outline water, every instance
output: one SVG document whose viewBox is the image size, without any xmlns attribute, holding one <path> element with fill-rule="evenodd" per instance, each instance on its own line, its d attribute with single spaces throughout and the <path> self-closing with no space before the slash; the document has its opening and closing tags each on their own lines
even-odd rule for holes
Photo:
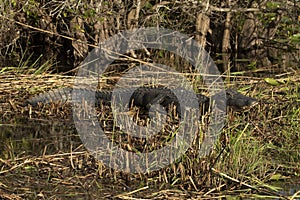
<svg viewBox="0 0 300 200">
<path fill-rule="evenodd" d="M 278 187 L 279 187 L 282 189 L 278 192 L 282 195 L 287 196 L 293 196 L 297 191 L 298 193 L 298 198 L 296 198 L 294 199 L 300 200 L 300 178 L 296 178 L 292 179 L 288 179 L 285 181 L 280 181 L 271 183 L 271 185 Z"/>
<path fill-rule="evenodd" d="M 82 143 L 76 131 L 72 122 L 68 121 L 39 120 L 21 119 L 15 119 L 11 122 L 6 122 L 5 124 L 1 124 L 0 129 L 0 158 L 3 160 L 16 160 L 27 156 L 32 157 L 40 157 L 44 155 L 51 155 L 68 153 L 81 147 L 80 151 L 84 150 Z M 300 190 L 300 178 L 291 180 L 272 182 L 268 184 L 282 188 L 277 192 L 284 196 L 290 196 L 290 197 Z M 11 170 L 12 174 L 5 173 L 0 176 L 0 179 L 3 178 L 3 182 L 7 185 L 13 188 L 18 180 L 19 179 L 27 176 L 27 174 L 21 171 L 17 173 Z M 49 190 L 50 191 L 57 186 L 47 185 L 47 179 L 40 177 L 41 175 L 37 173 L 35 179 L 40 184 L 30 183 L 26 186 L 29 188 L 40 188 L 45 191 Z M 118 192 L 114 185 L 111 185 L 113 191 L 106 191 L 108 184 L 104 184 L 100 187 L 105 188 L 105 192 L 109 193 Z M 97 186 L 94 187 L 94 194 L 103 192 L 99 188 L 100 183 L 98 178 Z M 75 188 L 73 190 L 69 190 L 69 192 L 75 193 L 79 190 Z M 59 188 L 62 189 L 61 194 L 64 194 L 64 186 Z M 81 191 L 82 195 L 84 197 L 84 190 Z M 18 176 L 22 173 L 26 174 L 23 176 Z M 90 172 L 85 172 L 86 177 Z M 94 168 L 94 164 L 89 166 Z M 4 169 L 9 169 L 6 165 Z M 100 180 L 105 182 L 105 178 Z M 297 198 L 293 199 L 299 199 L 300 193 Z M 74 173 L 71 170 L 70 173 Z M 49 189 L 45 188 L 49 186 Z M 94 173 L 95 169 L 92 170 Z"/>
<path fill-rule="evenodd" d="M 16 157 L 25 156 L 29 155 L 36 156 L 47 154 L 51 155 L 52 154 L 60 152 L 70 152 L 70 148 L 71 146 L 75 147 L 81 144 L 81 141 L 75 130 L 75 129 L 72 123 L 65 121 L 57 121 L 37 120 L 19 119 L 15 119 L 15 121 L 13 122 L 2 124 L 0 130 L 0 154 L 1 158 L 10 159 L 8 158 Z"/>
</svg>

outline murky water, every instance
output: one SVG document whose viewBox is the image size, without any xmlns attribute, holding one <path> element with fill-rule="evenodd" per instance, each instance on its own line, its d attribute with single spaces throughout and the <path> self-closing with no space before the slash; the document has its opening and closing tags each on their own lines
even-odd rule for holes
<svg viewBox="0 0 300 200">
<path fill-rule="evenodd" d="M 289 180 L 289 179 L 285 181 L 280 181 L 271 183 L 271 185 L 278 187 L 279 187 L 282 189 L 278 192 L 281 194 L 285 196 L 291 196 L 293 195 L 300 190 L 300 178 L 296 179 Z M 294 198 L 300 200 L 300 192 L 298 194 L 298 196 L 299 198 Z"/>
<path fill-rule="evenodd" d="M 15 119 L 14 122 L 2 124 L 0 130 L 0 147 L 1 157 L 8 158 L 14 154 L 14 156 L 18 156 L 23 155 L 23 156 L 30 155 L 36 156 L 46 154 L 53 154 L 59 152 L 69 152 L 71 146 L 75 147 L 81 144 L 81 142 L 72 123 L 65 121 L 55 121 L 39 120 L 19 119 Z"/>
<path fill-rule="evenodd" d="M 60 153 L 68 153 L 73 150 L 82 145 L 82 143 L 78 135 L 72 122 L 70 121 L 37 120 L 27 119 L 14 119 L 14 122 L 6 122 L 5 124 L 1 124 L 0 131 L 0 158 L 7 160 L 21 157 L 49 155 Z M 300 190 L 300 179 L 281 181 L 269 183 L 271 185 L 276 186 L 281 188 L 278 193 L 285 196 L 291 196 Z"/>
</svg>

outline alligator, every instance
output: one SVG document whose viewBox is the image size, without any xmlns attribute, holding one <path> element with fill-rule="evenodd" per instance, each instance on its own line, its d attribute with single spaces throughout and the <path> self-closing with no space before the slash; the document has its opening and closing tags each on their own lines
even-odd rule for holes
<svg viewBox="0 0 300 200">
<path fill-rule="evenodd" d="M 143 107 L 148 109 L 154 104 L 159 104 L 165 107 L 171 104 L 175 104 L 178 113 L 180 110 L 180 105 L 178 100 L 176 96 L 170 89 L 162 87 L 151 88 L 149 87 L 140 87 L 133 91 L 131 89 L 130 91 L 125 89 L 120 91 L 124 91 L 128 93 L 131 91 L 132 94 L 130 98 L 130 102 L 135 106 Z M 60 102 L 65 103 L 77 102 L 83 99 L 72 99 L 72 94 L 73 88 L 60 88 L 44 93 L 42 93 L 27 100 L 27 102 L 33 106 L 35 106 L 40 103 Z M 233 110 L 240 111 L 250 108 L 258 104 L 258 100 L 254 98 L 246 96 L 232 89 L 226 89 L 225 92 L 226 102 L 226 106 L 231 107 Z M 75 93 L 82 93 L 89 94 L 87 96 L 94 97 L 95 104 L 98 105 L 102 104 L 106 105 L 110 105 L 113 94 L 113 91 L 109 90 L 99 91 L 94 91 L 92 90 L 79 88 Z M 199 106 L 203 106 L 207 112 L 211 98 L 213 97 L 216 98 L 220 93 L 215 94 L 212 97 L 208 97 L 202 94 L 191 95 L 191 92 L 183 89 L 178 89 L 184 92 L 183 95 L 191 102 L 195 101 L 199 103 Z M 79 98 L 82 98 L 82 95 L 79 95 Z M 187 104 L 189 102 L 184 102 Z"/>
</svg>

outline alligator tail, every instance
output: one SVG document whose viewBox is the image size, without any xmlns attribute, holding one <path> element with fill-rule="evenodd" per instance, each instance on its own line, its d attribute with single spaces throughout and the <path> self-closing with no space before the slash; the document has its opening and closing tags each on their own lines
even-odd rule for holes
<svg viewBox="0 0 300 200">
<path fill-rule="evenodd" d="M 45 104 L 53 102 L 59 102 L 66 103 L 71 102 L 72 90 L 72 88 L 58 88 L 60 89 L 55 89 L 48 92 L 42 93 L 31 98 L 27 100 L 27 104 L 28 103 L 34 106 L 38 105 L 38 103 L 42 103 Z"/>
<path fill-rule="evenodd" d="M 111 99 L 112 92 L 110 91 L 96 91 L 85 89 L 62 88 L 61 88 L 57 89 L 55 89 L 35 96 L 27 100 L 27 101 L 30 105 L 35 106 L 39 103 L 45 104 L 53 102 L 67 103 L 76 102 L 80 102 L 82 99 L 82 97 L 93 97 L 95 101 L 95 104 L 98 105 L 102 103 L 109 103 Z M 75 94 L 73 97 L 75 96 L 75 99 L 72 99 L 72 91 L 75 90 L 77 91 L 73 94 Z M 76 96 L 77 94 L 78 96 L 77 98 Z M 84 99 L 87 100 L 89 99 Z"/>
</svg>

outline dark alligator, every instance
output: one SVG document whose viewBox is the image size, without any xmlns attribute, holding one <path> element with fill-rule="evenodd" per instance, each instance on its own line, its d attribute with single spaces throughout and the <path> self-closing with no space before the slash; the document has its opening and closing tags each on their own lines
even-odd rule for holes
<svg viewBox="0 0 300 200">
<path fill-rule="evenodd" d="M 175 94 L 169 89 L 161 87 L 154 88 L 146 87 L 140 87 L 133 91 L 127 90 L 120 90 L 123 95 L 132 93 L 129 103 L 131 101 L 133 105 L 143 107 L 149 109 L 151 105 L 156 104 L 160 104 L 165 107 L 173 103 L 180 110 L 179 106 L 180 106 L 179 102 Z M 40 94 L 29 99 L 27 102 L 35 107 L 39 103 L 44 103 L 57 102 L 68 103 L 72 102 L 72 94 L 73 88 L 62 88 L 61 89 L 57 89 L 44 93 Z M 226 101 L 226 105 L 238 111 L 247 109 L 252 107 L 258 104 L 258 100 L 244 95 L 232 89 L 226 89 L 225 92 Z M 76 90 L 75 94 L 84 93 L 84 97 L 94 97 L 95 104 L 97 105 L 101 104 L 110 105 L 113 94 L 113 92 L 109 90 L 95 92 L 91 90 L 87 89 L 74 89 Z M 178 89 L 184 97 L 188 97 L 188 101 L 192 102 L 198 102 L 200 106 L 203 106 L 207 109 L 210 102 L 211 98 L 201 94 L 196 94 L 194 99 L 190 92 L 182 89 Z M 78 102 L 82 100 L 83 95 L 78 95 L 78 98 L 76 100 L 76 94 L 73 102 Z M 218 98 L 218 93 L 211 97 Z M 189 104 L 189 102 L 184 103 Z M 88 101 L 88 99 L 84 99 Z"/>
</svg>

